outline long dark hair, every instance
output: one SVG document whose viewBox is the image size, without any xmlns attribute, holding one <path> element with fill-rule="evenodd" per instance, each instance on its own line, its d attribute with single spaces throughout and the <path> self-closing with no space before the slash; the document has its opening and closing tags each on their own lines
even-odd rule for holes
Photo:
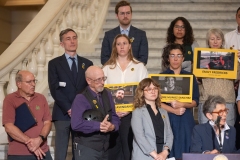
<svg viewBox="0 0 240 160">
<path fill-rule="evenodd" d="M 169 59 L 169 55 L 171 50 L 175 49 L 179 49 L 182 53 L 184 57 L 184 49 L 182 45 L 174 43 L 172 43 L 167 45 L 163 48 L 162 57 L 162 65 L 166 68 L 168 68 L 170 64 Z"/>
<path fill-rule="evenodd" d="M 174 43 L 176 38 L 173 32 L 174 28 L 174 24 L 175 25 L 177 21 L 181 20 L 184 24 L 185 28 L 185 36 L 183 38 L 183 44 L 187 44 L 192 45 L 194 40 L 194 37 L 192 28 L 189 22 L 186 18 L 182 17 L 178 17 L 171 22 L 167 32 L 167 36 L 166 41 L 167 44 L 172 43 Z"/>
</svg>

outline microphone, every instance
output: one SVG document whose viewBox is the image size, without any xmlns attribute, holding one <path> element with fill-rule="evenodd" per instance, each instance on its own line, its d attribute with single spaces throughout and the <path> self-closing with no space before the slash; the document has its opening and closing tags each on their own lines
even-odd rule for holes
<svg viewBox="0 0 240 160">
<path fill-rule="evenodd" d="M 220 121 L 222 117 L 220 116 L 218 116 L 214 123 L 215 123 L 215 125 L 219 126 L 220 125 Z"/>
</svg>

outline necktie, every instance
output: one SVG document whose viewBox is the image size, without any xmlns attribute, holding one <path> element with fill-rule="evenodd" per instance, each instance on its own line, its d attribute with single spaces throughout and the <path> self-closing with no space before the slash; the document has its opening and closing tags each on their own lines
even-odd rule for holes
<svg viewBox="0 0 240 160">
<path fill-rule="evenodd" d="M 74 80 L 74 81 L 76 85 L 77 77 L 77 66 L 75 60 L 75 58 L 70 57 L 70 59 L 71 59 L 73 63 L 72 64 L 71 70 Z"/>
</svg>

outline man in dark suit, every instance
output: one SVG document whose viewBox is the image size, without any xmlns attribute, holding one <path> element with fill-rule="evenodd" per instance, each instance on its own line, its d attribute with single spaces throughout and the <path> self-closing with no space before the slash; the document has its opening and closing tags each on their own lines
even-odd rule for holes
<svg viewBox="0 0 240 160">
<path fill-rule="evenodd" d="M 209 120 L 207 123 L 196 125 L 193 130 L 192 138 L 191 147 L 190 151 L 194 153 L 214 154 L 223 153 L 235 153 L 236 151 L 235 144 L 236 136 L 236 132 L 234 127 L 227 125 L 226 120 L 226 119 L 228 112 L 224 98 L 223 98 L 219 96 L 209 96 L 203 107 L 203 112 L 205 115 Z M 220 129 L 220 134 L 219 132 Z"/>
<path fill-rule="evenodd" d="M 111 55 L 112 49 L 112 44 L 115 37 L 119 34 L 125 34 L 130 38 L 132 47 L 132 51 L 135 58 L 136 59 L 142 62 L 146 65 L 147 64 L 148 56 L 148 43 L 146 35 L 146 32 L 139 29 L 131 25 L 132 13 L 132 9 L 129 2 L 125 1 L 121 1 L 116 5 L 115 10 L 116 16 L 119 22 L 119 26 L 109 31 L 105 32 L 105 35 L 102 43 L 101 54 L 101 62 L 103 66 L 109 59 Z"/>
<path fill-rule="evenodd" d="M 61 56 L 49 61 L 48 68 L 48 81 L 51 94 L 54 100 L 55 100 L 53 110 L 52 117 L 55 127 L 56 132 L 55 139 L 55 160 L 65 160 L 67 154 L 68 144 L 70 132 L 73 140 L 73 133 L 70 125 L 71 113 L 71 106 L 74 99 L 76 95 L 82 91 L 87 85 L 85 78 L 85 72 L 88 67 L 94 65 L 91 61 L 85 58 L 78 56 L 76 52 L 78 45 L 78 39 L 77 35 L 75 31 L 71 29 L 66 29 L 60 32 L 60 45 L 65 49 L 65 53 Z"/>
</svg>

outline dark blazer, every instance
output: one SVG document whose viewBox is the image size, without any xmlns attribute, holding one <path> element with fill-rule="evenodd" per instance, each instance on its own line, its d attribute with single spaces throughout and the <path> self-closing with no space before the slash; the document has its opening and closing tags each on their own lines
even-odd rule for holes
<svg viewBox="0 0 240 160">
<path fill-rule="evenodd" d="M 146 32 L 139 29 L 131 25 L 130 27 L 129 38 L 134 38 L 133 42 L 132 43 L 132 48 L 133 56 L 138 60 L 142 62 L 146 65 L 147 64 L 148 56 L 148 43 L 146 35 Z M 111 55 L 112 47 L 113 42 L 116 35 L 121 34 L 120 30 L 120 26 L 117 27 L 109 31 L 105 32 L 105 34 L 104 38 L 102 42 L 101 55 L 101 64 L 103 65 L 107 62 Z"/>
<path fill-rule="evenodd" d="M 197 153 L 202 153 L 205 151 L 211 151 L 214 149 L 220 150 L 219 149 L 219 144 L 215 135 L 214 137 L 212 132 L 213 130 L 213 129 L 211 125 L 210 125 L 208 121 L 207 123 L 196 125 L 193 130 L 192 137 L 190 152 Z M 235 145 L 236 135 L 236 131 L 234 127 L 230 126 L 229 125 L 230 129 L 226 131 L 225 130 L 223 146 L 222 152 L 225 153 L 235 153 L 236 151 Z M 215 143 L 215 149 L 213 146 Z"/>
<path fill-rule="evenodd" d="M 85 79 L 85 72 L 88 67 L 94 64 L 89 60 L 85 58 L 78 56 L 78 71 L 77 84 L 74 84 L 74 81 L 66 58 L 64 53 L 63 55 L 55 58 L 50 61 L 49 60 L 48 69 L 48 81 L 51 94 L 54 100 L 55 100 L 53 110 L 52 116 L 52 120 L 70 121 L 70 118 L 67 112 L 71 107 L 72 103 L 74 99 L 77 94 L 84 90 L 87 85 L 87 83 Z M 63 82 L 67 83 L 65 87 L 59 85 L 59 82 Z"/>
</svg>

